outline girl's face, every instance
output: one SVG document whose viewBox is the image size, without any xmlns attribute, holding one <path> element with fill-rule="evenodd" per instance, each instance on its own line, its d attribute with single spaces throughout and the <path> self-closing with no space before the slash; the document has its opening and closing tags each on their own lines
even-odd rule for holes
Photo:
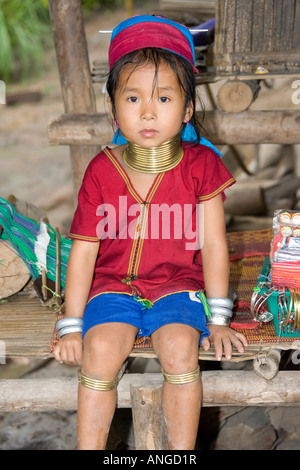
<svg viewBox="0 0 300 470">
<path fill-rule="evenodd" d="M 153 90 L 153 85 L 155 78 L 155 66 L 150 64 L 136 68 L 133 72 L 134 66 L 128 66 L 121 72 L 120 76 L 119 85 L 116 92 L 115 101 L 116 118 L 121 131 L 125 138 L 145 148 L 155 147 L 160 145 L 176 135 L 180 132 L 183 122 L 190 119 L 192 115 L 192 111 L 191 107 L 185 108 L 184 95 L 177 78 L 171 67 L 166 64 L 159 66 L 155 86 Z"/>
</svg>

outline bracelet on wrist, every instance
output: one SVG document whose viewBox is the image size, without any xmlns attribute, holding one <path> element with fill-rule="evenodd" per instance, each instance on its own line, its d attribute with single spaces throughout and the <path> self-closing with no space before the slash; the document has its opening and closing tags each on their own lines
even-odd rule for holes
<svg viewBox="0 0 300 470">
<path fill-rule="evenodd" d="M 230 322 L 230 317 L 222 315 L 211 315 L 207 322 L 207 325 L 212 325 L 225 326 L 229 326 Z"/>
<path fill-rule="evenodd" d="M 59 337 L 61 338 L 67 334 L 72 333 L 78 332 L 82 332 L 82 326 L 83 322 L 82 318 L 76 317 L 66 317 L 59 320 L 56 325 L 56 328 L 58 332 Z"/>
<path fill-rule="evenodd" d="M 211 307 L 223 307 L 232 310 L 233 306 L 233 302 L 231 299 L 227 298 L 218 298 L 210 297 L 212 298 L 207 298 L 207 302 L 210 308 Z"/>
<path fill-rule="evenodd" d="M 232 310 L 224 307 L 210 307 L 210 311 L 211 315 L 219 315 L 226 316 L 230 318 L 232 317 Z"/>
</svg>

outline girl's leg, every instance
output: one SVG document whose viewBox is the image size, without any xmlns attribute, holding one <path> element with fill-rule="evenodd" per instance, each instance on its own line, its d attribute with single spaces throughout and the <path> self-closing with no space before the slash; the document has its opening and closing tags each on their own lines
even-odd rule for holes
<svg viewBox="0 0 300 470">
<path fill-rule="evenodd" d="M 162 405 L 165 418 L 168 435 L 169 449 L 184 450 L 193 450 L 195 447 L 200 415 L 202 392 L 200 378 L 192 382 L 179 385 L 166 382 L 164 382 L 162 394 Z M 198 365 L 198 354 L 200 334 L 197 330 L 187 325 L 181 324 L 172 324 L 161 327 L 152 334 L 152 340 L 154 349 L 165 372 L 174 376 L 188 373 L 197 369 Z"/>
<path fill-rule="evenodd" d="M 114 379 L 117 375 L 123 363 L 130 353 L 133 346 L 138 329 L 136 327 L 122 323 L 109 323 L 96 326 L 90 329 L 85 335 L 83 349 L 83 359 L 81 372 L 86 377 L 102 381 L 108 381 Z M 104 450 L 106 445 L 107 438 L 116 405 L 116 390 L 94 390 L 80 384 L 78 392 L 78 450 Z"/>
</svg>

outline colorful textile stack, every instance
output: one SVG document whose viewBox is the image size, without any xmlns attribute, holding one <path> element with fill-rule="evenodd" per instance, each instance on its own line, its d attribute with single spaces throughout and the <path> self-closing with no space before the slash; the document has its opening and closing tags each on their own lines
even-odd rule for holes
<svg viewBox="0 0 300 470">
<path fill-rule="evenodd" d="M 292 211 L 285 211 L 279 210 L 274 213 L 273 226 L 274 236 L 272 246 L 272 256 L 271 260 L 272 266 L 272 283 L 274 286 L 292 289 L 299 289 L 300 285 L 300 212 Z"/>
<path fill-rule="evenodd" d="M 40 276 L 39 261 L 37 256 L 36 247 L 38 238 L 41 233 L 42 224 L 37 223 L 37 222 L 18 213 L 10 202 L 0 197 L 0 224 L 3 228 L 3 232 L 0 238 L 0 241 L 9 241 L 14 249 L 27 266 L 34 280 Z M 56 242 L 57 232 L 48 224 L 44 224 L 48 235 L 48 240 L 46 250 L 46 270 L 47 278 L 55 282 L 56 278 Z M 72 241 L 60 236 L 60 267 L 61 287 L 65 288 L 66 272 L 66 268 Z"/>
</svg>

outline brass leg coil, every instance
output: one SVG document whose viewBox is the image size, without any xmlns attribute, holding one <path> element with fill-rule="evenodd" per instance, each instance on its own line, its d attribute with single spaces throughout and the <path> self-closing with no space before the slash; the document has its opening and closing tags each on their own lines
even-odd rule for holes
<svg viewBox="0 0 300 470">
<path fill-rule="evenodd" d="M 187 373 L 181 374 L 168 374 L 162 369 L 163 376 L 165 381 L 171 384 L 175 384 L 175 385 L 191 383 L 200 379 L 200 369 L 199 365 L 196 369 Z"/>
<path fill-rule="evenodd" d="M 78 372 L 78 379 L 80 384 L 84 386 L 93 390 L 100 391 L 107 391 L 115 389 L 117 387 L 119 380 L 117 376 L 115 379 L 109 380 L 100 380 L 91 378 L 82 374 L 80 370 Z"/>
</svg>

